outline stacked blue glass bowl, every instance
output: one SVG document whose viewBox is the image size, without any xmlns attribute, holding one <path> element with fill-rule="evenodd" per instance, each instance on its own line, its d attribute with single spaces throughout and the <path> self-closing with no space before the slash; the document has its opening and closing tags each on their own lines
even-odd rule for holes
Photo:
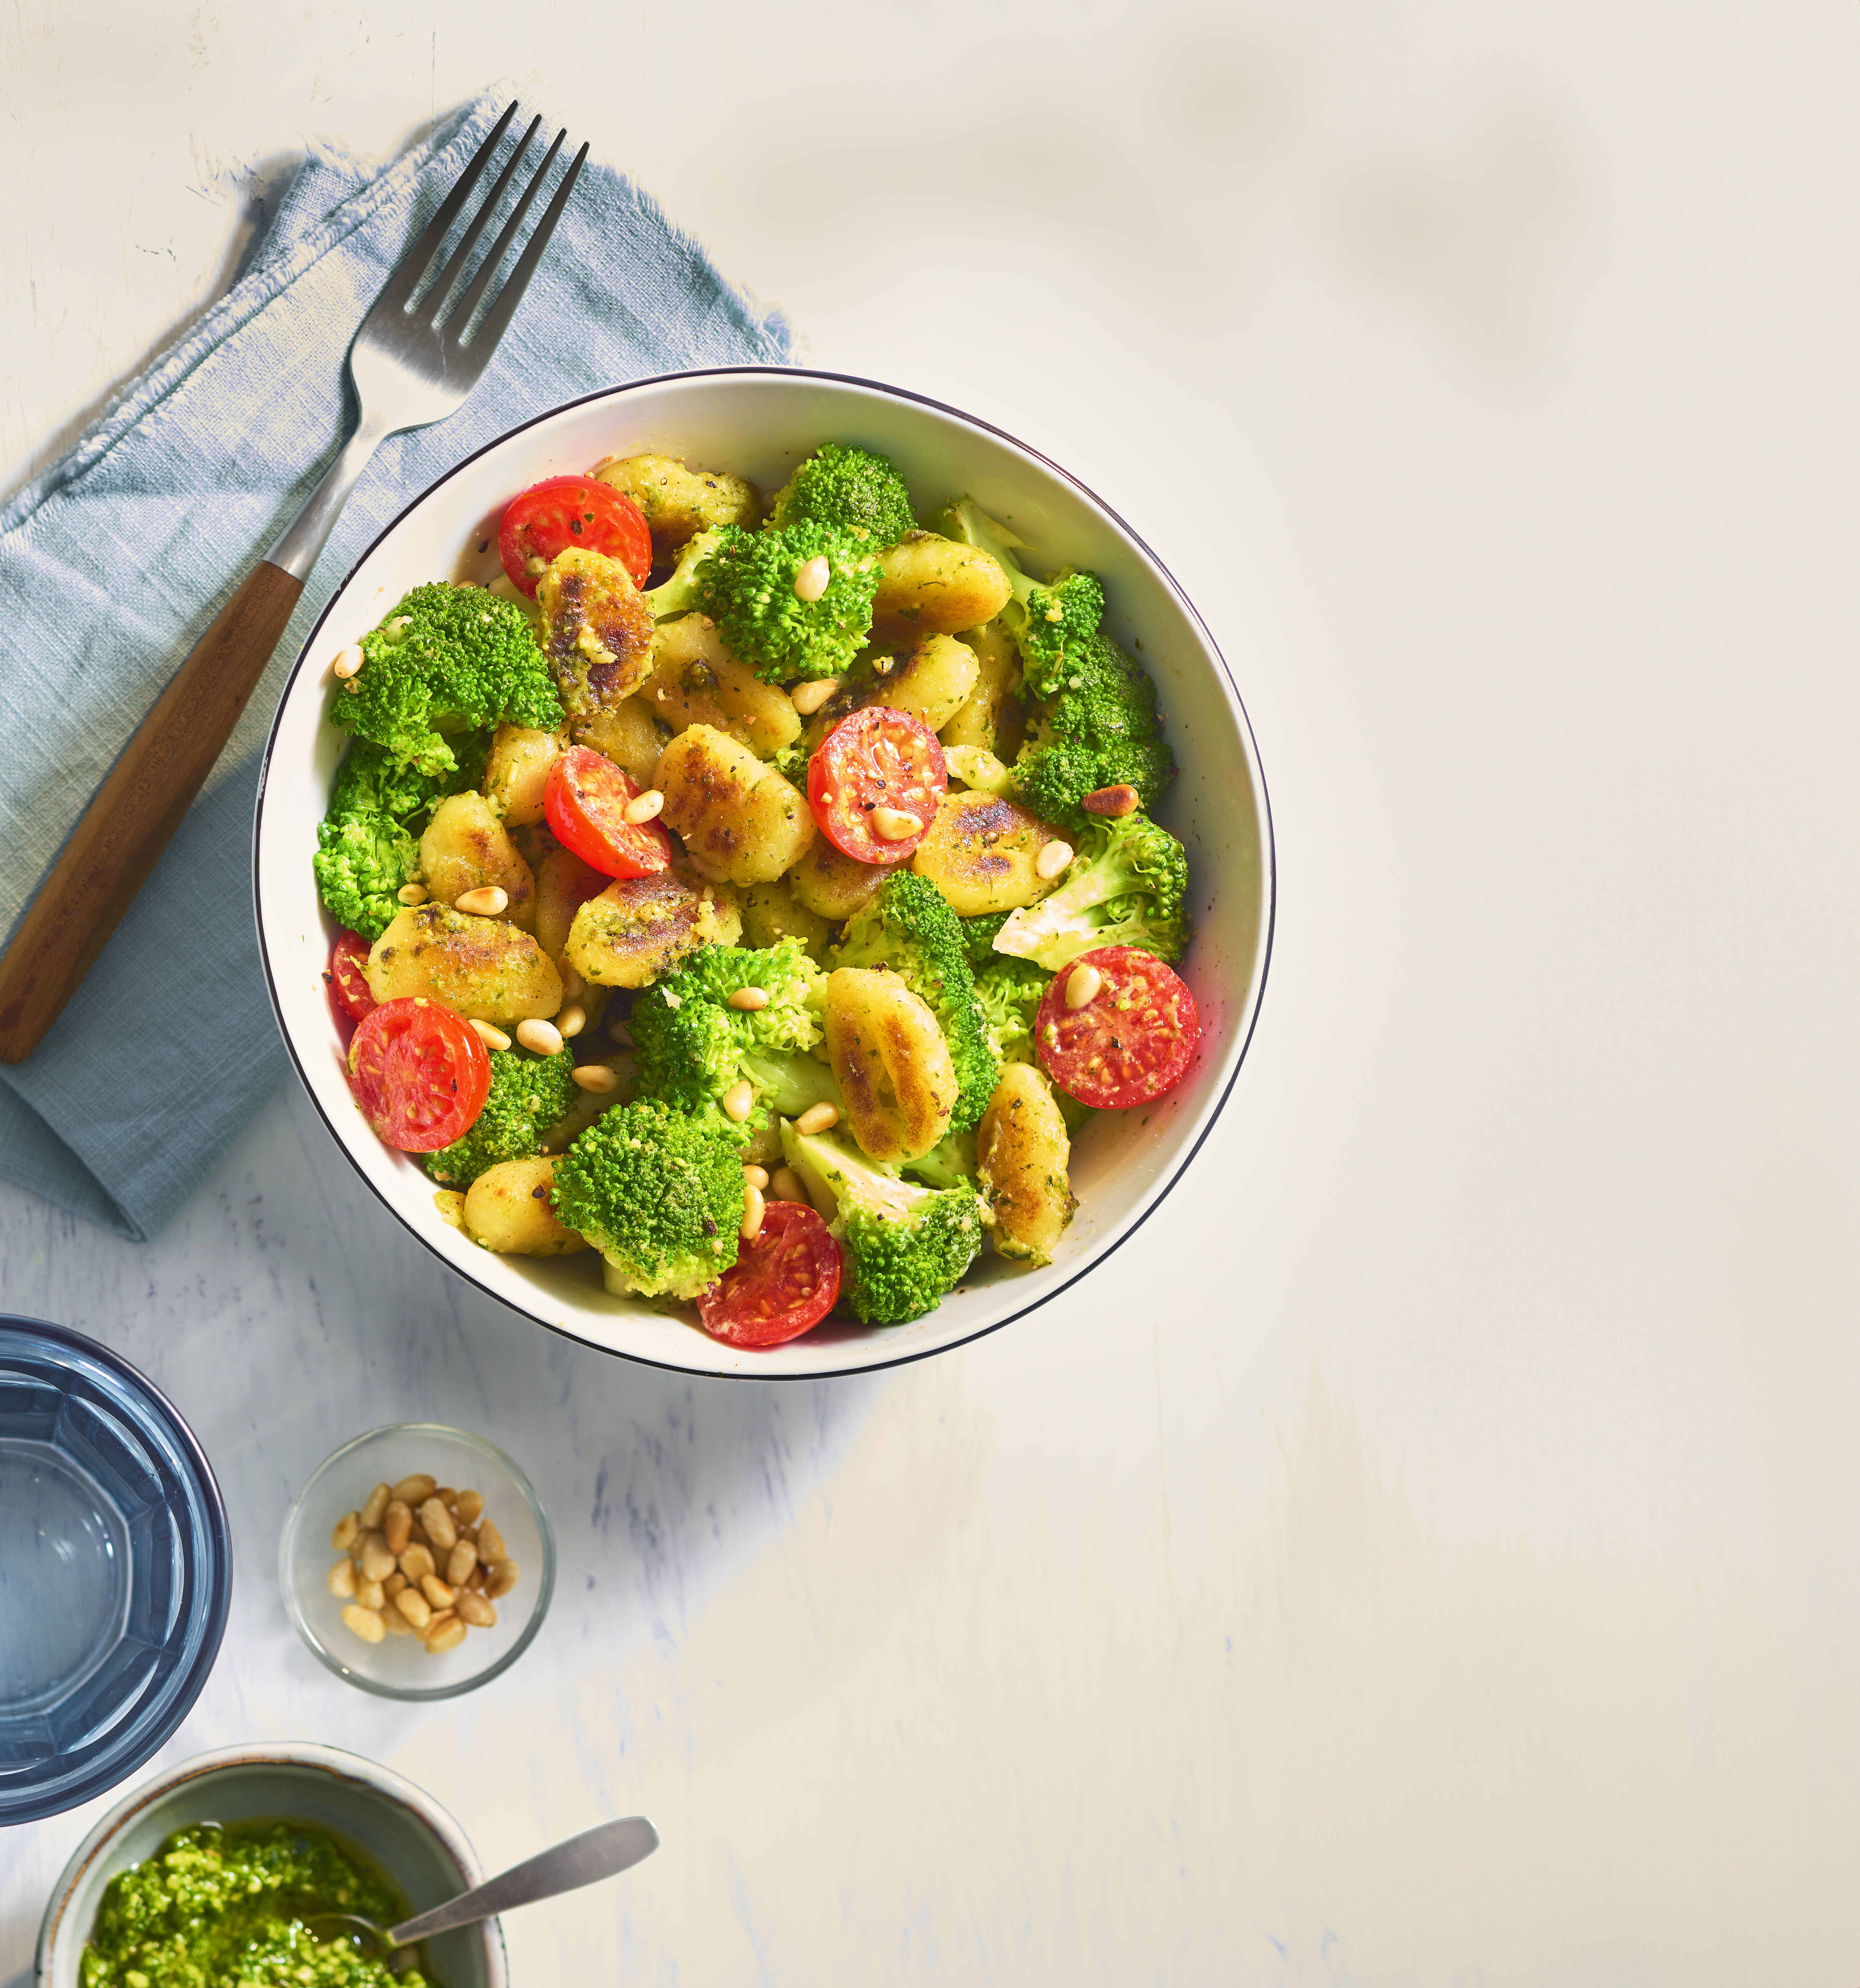
<svg viewBox="0 0 1860 1988">
<path fill-rule="evenodd" d="M 225 1627 L 232 1584 L 231 1539 L 223 1501 L 206 1457 L 187 1425 L 161 1393 L 120 1357 L 80 1334 L 49 1324 L 0 1315 L 0 1826 L 35 1820 L 68 1809 L 113 1787 L 148 1760 L 186 1716 L 211 1668 Z"/>
</svg>

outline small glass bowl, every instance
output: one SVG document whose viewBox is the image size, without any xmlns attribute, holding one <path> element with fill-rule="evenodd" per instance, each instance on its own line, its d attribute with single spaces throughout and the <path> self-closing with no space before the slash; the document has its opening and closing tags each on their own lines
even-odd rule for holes
<svg viewBox="0 0 1860 1988">
<path fill-rule="evenodd" d="M 508 1456 L 482 1437 L 441 1425 L 408 1423 L 388 1425 L 360 1435 L 334 1452 L 314 1472 L 286 1515 L 280 1543 L 279 1577 L 286 1611 L 304 1641 L 321 1662 L 350 1683 L 383 1696 L 412 1701 L 442 1699 L 472 1690 L 506 1671 L 532 1643 L 543 1622 L 553 1591 L 556 1551 L 551 1523 L 529 1479 Z M 330 1545 L 331 1531 L 346 1513 L 360 1509 L 377 1483 L 394 1483 L 423 1472 L 460 1490 L 477 1489 L 522 1574 L 517 1586 L 496 1602 L 499 1620 L 491 1628 L 472 1628 L 462 1644 L 437 1655 L 429 1655 L 416 1635 L 391 1635 L 371 1645 L 350 1631 L 340 1619 L 347 1601 L 330 1592 L 326 1577 L 347 1553 Z"/>
</svg>

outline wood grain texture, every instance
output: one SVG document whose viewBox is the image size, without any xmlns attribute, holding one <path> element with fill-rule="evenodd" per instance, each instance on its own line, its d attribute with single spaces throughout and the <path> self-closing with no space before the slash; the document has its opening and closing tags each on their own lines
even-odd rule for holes
<svg viewBox="0 0 1860 1988">
<path fill-rule="evenodd" d="M 56 1021 L 144 882 L 208 776 L 253 691 L 302 592 L 302 580 L 261 560 L 232 596 L 164 691 L 103 783 L 21 923 L 0 966 L 0 1062 L 22 1063 Z"/>
</svg>

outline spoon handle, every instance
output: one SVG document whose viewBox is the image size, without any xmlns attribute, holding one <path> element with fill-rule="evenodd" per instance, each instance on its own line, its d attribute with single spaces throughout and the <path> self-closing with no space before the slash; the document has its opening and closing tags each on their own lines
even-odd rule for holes
<svg viewBox="0 0 1860 1988">
<path fill-rule="evenodd" d="M 391 1929 L 388 1938 L 397 1946 L 482 1920 L 507 1910 L 570 1891 L 620 1873 L 652 1854 L 661 1841 L 654 1826 L 643 1816 L 610 1821 L 566 1841 L 432 1909 Z"/>
</svg>

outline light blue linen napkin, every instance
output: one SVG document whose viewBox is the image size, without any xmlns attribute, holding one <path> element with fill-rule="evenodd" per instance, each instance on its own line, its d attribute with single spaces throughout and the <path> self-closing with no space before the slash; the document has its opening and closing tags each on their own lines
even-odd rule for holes
<svg viewBox="0 0 1860 1988">
<path fill-rule="evenodd" d="M 501 93 L 470 103 L 427 144 L 373 174 L 331 150 L 313 150 L 290 187 L 246 273 L 195 327 L 123 393 L 69 453 L 0 510 L 0 928 L 10 934 L 87 800 L 180 661 L 309 491 L 354 415 L 342 356 L 377 293 L 507 100 Z M 442 425 L 387 441 L 350 500 L 238 731 L 140 897 L 58 1023 L 25 1064 L 0 1069 L 0 1175 L 135 1240 L 156 1234 L 272 1090 L 286 1065 L 259 969 L 250 891 L 251 830 L 258 759 L 289 666 L 336 582 L 394 514 L 451 465 L 513 424 L 556 404 L 625 379 L 704 365 L 787 361 L 788 327 L 733 289 L 640 188 L 590 159 L 519 313 L 470 401 Z"/>
</svg>

